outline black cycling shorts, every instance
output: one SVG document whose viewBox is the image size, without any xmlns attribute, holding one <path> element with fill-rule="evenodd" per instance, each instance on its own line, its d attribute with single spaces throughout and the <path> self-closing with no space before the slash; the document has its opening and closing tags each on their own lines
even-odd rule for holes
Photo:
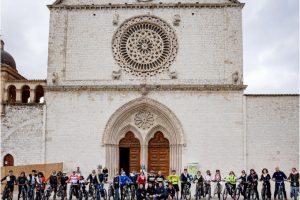
<svg viewBox="0 0 300 200">
<path fill-rule="evenodd" d="M 179 188 L 178 184 L 174 184 L 173 186 L 176 192 L 180 191 L 179 190 Z"/>
</svg>

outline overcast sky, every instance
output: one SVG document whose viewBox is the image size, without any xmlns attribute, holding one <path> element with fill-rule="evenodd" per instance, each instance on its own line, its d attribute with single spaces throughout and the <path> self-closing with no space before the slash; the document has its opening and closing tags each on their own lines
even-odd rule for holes
<svg viewBox="0 0 300 200">
<path fill-rule="evenodd" d="M 299 0 L 241 0 L 246 3 L 243 11 L 243 29 L 244 51 L 244 81 L 248 86 L 246 93 L 298 93 L 299 87 Z M 1 35 L 5 42 L 5 49 L 12 54 L 15 59 L 19 72 L 29 79 L 45 79 L 47 70 L 48 33 L 49 25 L 49 11 L 46 5 L 51 3 L 55 0 L 2 0 L 1 21 Z"/>
</svg>

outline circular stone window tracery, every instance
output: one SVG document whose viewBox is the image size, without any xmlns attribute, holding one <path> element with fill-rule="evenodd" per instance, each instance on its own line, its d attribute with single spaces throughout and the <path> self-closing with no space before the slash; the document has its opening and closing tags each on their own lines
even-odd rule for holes
<svg viewBox="0 0 300 200">
<path fill-rule="evenodd" d="M 175 59 L 178 47 L 177 39 L 174 31 L 167 23 L 153 16 L 140 16 L 131 19 L 122 24 L 114 35 L 112 48 L 113 50 L 114 57 L 121 68 L 127 72 L 137 76 L 152 76 L 167 70 Z"/>
</svg>

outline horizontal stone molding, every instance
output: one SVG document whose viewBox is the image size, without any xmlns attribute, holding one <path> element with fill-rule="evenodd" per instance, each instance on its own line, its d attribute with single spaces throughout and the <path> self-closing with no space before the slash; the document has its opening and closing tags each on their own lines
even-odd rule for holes
<svg viewBox="0 0 300 200">
<path fill-rule="evenodd" d="M 130 85 L 132 86 L 124 85 L 112 85 L 90 86 L 46 86 L 45 89 L 47 91 L 61 92 L 84 91 L 136 91 L 147 90 L 148 92 L 155 91 L 241 91 L 246 89 L 248 85 L 193 85 L 146 85 L 143 84 L 139 85 Z"/>
<path fill-rule="evenodd" d="M 164 9 L 172 8 L 170 9 L 179 8 L 217 8 L 234 7 L 238 7 L 243 8 L 245 4 L 243 3 L 237 2 L 233 1 L 235 2 L 227 3 L 179 3 L 181 2 L 175 3 L 156 3 L 130 4 L 126 3 L 122 4 L 108 4 L 88 5 L 70 5 L 56 4 L 48 5 L 49 10 L 50 9 L 67 9 L 65 10 L 82 9 L 149 9 L 166 8 Z"/>
</svg>

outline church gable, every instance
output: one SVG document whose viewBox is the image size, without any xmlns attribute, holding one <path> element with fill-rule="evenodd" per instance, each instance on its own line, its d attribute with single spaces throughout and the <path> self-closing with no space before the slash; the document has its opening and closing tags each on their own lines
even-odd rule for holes
<svg viewBox="0 0 300 200">
<path fill-rule="evenodd" d="M 93 4 L 97 5 L 104 4 L 126 4 L 124 3 L 132 4 L 139 3 L 137 4 L 146 3 L 179 3 L 179 2 L 184 4 L 185 3 L 190 3 L 217 4 L 225 4 L 223 3 L 230 4 L 242 4 L 238 1 L 240 0 L 182 0 L 178 1 L 172 0 L 57 0 L 52 4 L 55 5 L 86 5 Z"/>
</svg>

